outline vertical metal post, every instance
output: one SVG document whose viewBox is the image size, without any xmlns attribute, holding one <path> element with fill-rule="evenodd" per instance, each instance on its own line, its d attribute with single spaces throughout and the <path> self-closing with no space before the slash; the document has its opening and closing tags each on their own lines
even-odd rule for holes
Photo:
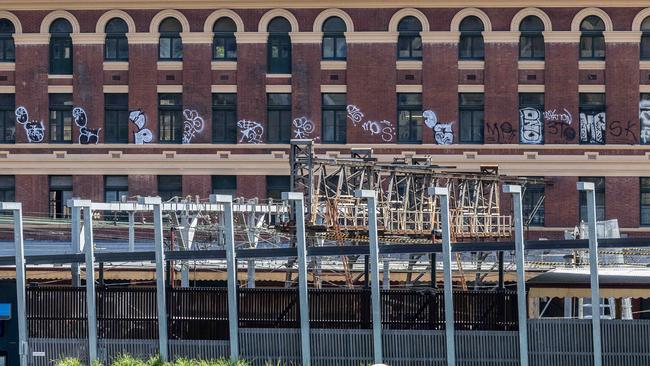
<svg viewBox="0 0 650 366">
<path fill-rule="evenodd" d="M 577 182 L 577 190 L 584 191 L 587 196 L 587 204 L 588 224 L 590 268 L 592 317 L 592 330 L 594 357 L 594 366 L 602 366 L 602 354 L 601 331 L 600 322 L 601 310 L 600 306 L 601 302 L 599 289 L 598 266 L 598 248 L 597 233 L 596 210 L 595 187 L 593 183 L 587 182 Z"/>
<path fill-rule="evenodd" d="M 498 288 L 501 290 L 505 289 L 504 272 L 504 253 L 503 251 L 499 251 L 497 252 L 498 264 Z"/>
<path fill-rule="evenodd" d="M 128 236 L 128 248 L 129 252 L 134 252 L 135 250 L 135 229 L 134 227 L 135 223 L 134 218 L 135 212 L 133 211 L 129 211 L 128 214 L 129 223 Z"/>
<path fill-rule="evenodd" d="M 71 247 L 73 253 L 81 253 L 81 230 L 80 219 L 81 207 L 77 207 L 71 204 L 74 201 L 72 200 L 68 202 L 68 206 L 71 207 L 71 237 L 72 249 Z M 79 263 L 71 263 L 71 281 L 73 287 L 80 287 L 80 268 Z"/>
<path fill-rule="evenodd" d="M 94 250 L 92 213 L 90 201 L 80 201 L 74 200 L 74 206 L 83 206 L 84 232 L 86 271 L 86 292 L 88 332 L 89 356 L 89 360 L 91 363 L 97 359 L 97 332 L 96 309 L 96 294 L 94 272 Z"/>
<path fill-rule="evenodd" d="M 449 209 L 449 192 L 447 187 L 432 187 L 427 190 L 430 196 L 439 196 L 441 211 L 442 246 L 444 285 L 445 324 L 447 361 L 447 365 L 452 366 L 456 365 L 455 338 L 455 329 L 453 298 L 453 288 L 451 262 L 451 243 L 450 232 Z"/>
<path fill-rule="evenodd" d="M 150 205 L 153 207 L 154 238 L 155 246 L 156 271 L 157 303 L 158 324 L 159 332 L 159 351 L 162 361 L 169 361 L 168 352 L 167 320 L 166 307 L 165 267 L 165 261 L 163 239 L 162 203 L 160 197 L 139 197 L 139 204 Z"/>
<path fill-rule="evenodd" d="M 16 278 L 17 304 L 18 328 L 18 345 L 20 366 L 28 366 L 28 356 L 29 352 L 27 338 L 26 300 L 25 288 L 26 284 L 24 248 L 22 210 L 22 203 L 17 203 L 4 202 L 0 204 L 0 210 L 12 212 L 13 216 L 15 256 Z"/>
<path fill-rule="evenodd" d="M 382 287 L 385 291 L 390 289 L 390 261 L 386 258 L 384 256 L 383 263 L 383 274 Z"/>
<path fill-rule="evenodd" d="M 517 185 L 505 185 L 502 192 L 512 194 L 514 215 L 515 247 L 517 282 L 517 294 L 519 333 L 520 365 L 524 366 L 528 366 L 529 361 L 528 350 L 527 315 L 527 303 L 525 279 L 525 249 L 523 225 L 522 200 L 521 186 Z M 501 267 L 503 264 L 503 252 L 499 252 Z"/>
<path fill-rule="evenodd" d="M 382 336 L 381 331 L 382 327 L 379 278 L 379 253 L 377 223 L 376 200 L 376 192 L 373 190 L 357 190 L 354 197 L 361 198 L 365 198 L 367 201 L 368 219 L 369 225 L 370 254 L 369 259 L 371 290 L 372 319 L 373 329 L 373 337 L 374 363 L 381 365 L 383 356 L 382 343 Z"/>
<path fill-rule="evenodd" d="M 232 362 L 236 362 L 239 357 L 238 328 L 237 281 L 237 263 L 234 240 L 234 230 L 232 200 L 232 196 L 228 195 L 210 195 L 210 202 L 223 204 L 224 209 L 225 233 L 225 240 L 227 263 L 228 312 L 230 347 L 230 358 Z"/>
<path fill-rule="evenodd" d="M 305 218 L 303 193 L 295 192 L 282 192 L 282 199 L 293 205 L 296 223 L 296 235 L 298 262 L 298 275 L 300 314 L 301 338 L 301 343 L 302 365 L 307 366 L 311 365 L 310 334 L 308 294 L 308 281 L 306 244 L 305 229 Z"/>
</svg>

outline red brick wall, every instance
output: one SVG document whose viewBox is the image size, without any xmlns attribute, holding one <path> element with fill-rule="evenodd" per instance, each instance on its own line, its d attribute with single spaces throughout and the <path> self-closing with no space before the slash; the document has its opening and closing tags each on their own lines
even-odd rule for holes
<svg viewBox="0 0 650 366">
<path fill-rule="evenodd" d="M 47 175 L 17 175 L 15 178 L 15 186 L 16 188 L 15 197 L 17 201 L 22 203 L 23 207 L 23 215 L 28 216 L 38 216 L 42 217 L 46 216 L 49 211 L 49 181 Z"/>
<path fill-rule="evenodd" d="M 545 226 L 568 227 L 572 227 L 578 224 L 579 214 L 579 210 L 578 192 L 576 186 L 579 177 L 551 177 L 552 185 L 546 185 L 545 194 L 548 199 L 545 202 Z"/>
<path fill-rule="evenodd" d="M 48 97 L 49 45 L 16 45 L 16 59 L 21 61 L 15 63 L 16 89 L 16 106 L 24 106 L 28 111 L 30 120 L 42 121 L 45 128 L 45 137 L 43 142 L 49 141 L 49 128 Z M 17 124 L 16 129 L 16 143 L 23 143 L 28 141 L 23 126 Z"/>
<path fill-rule="evenodd" d="M 129 196 L 157 196 L 157 176 L 153 175 L 128 175 Z"/>
<path fill-rule="evenodd" d="M 77 198 L 86 199 L 98 202 L 104 202 L 104 176 L 100 175 L 74 175 L 72 180 L 73 184 L 73 197 Z"/>
<path fill-rule="evenodd" d="M 186 109 L 196 110 L 203 119 L 204 125 L 202 132 L 198 132 L 191 140 L 191 143 L 208 143 L 212 141 L 211 133 L 212 119 L 212 107 L 211 80 L 209 71 L 211 67 L 212 50 L 210 44 L 185 44 L 183 52 L 183 104 Z"/>
<path fill-rule="evenodd" d="M 257 122 L 263 125 L 266 133 L 266 92 L 265 88 L 266 82 L 266 43 L 256 43 L 254 44 L 239 44 L 237 51 L 238 55 L 237 90 L 237 113 L 239 121 L 244 119 Z M 242 137 L 238 134 L 238 139 Z"/>
<path fill-rule="evenodd" d="M 90 129 L 101 129 L 99 132 L 99 141 L 103 143 L 104 123 L 104 106 L 103 83 L 103 73 L 97 71 L 103 69 L 103 45 L 74 45 L 73 98 L 74 106 L 83 108 L 86 112 L 88 121 L 87 126 Z M 78 126 L 73 123 L 73 143 L 78 143 L 80 131 Z"/>
<path fill-rule="evenodd" d="M 321 44 L 313 43 L 294 43 L 292 46 L 292 111 L 294 118 L 305 117 L 314 123 L 315 129 L 311 134 L 312 138 L 321 136 L 321 106 L 320 75 Z"/>
<path fill-rule="evenodd" d="M 485 43 L 485 119 L 484 140 L 486 144 L 519 144 L 519 136 L 518 89 L 517 85 L 518 81 L 517 65 L 518 57 L 518 43 Z"/>
<path fill-rule="evenodd" d="M 454 136 L 454 144 L 458 141 L 459 132 L 458 115 L 458 65 L 458 48 L 456 44 L 439 44 L 425 43 L 423 47 L 423 69 L 422 73 L 423 95 L 423 108 L 433 110 L 436 114 L 439 122 L 444 123 L 454 122 L 453 126 Z M 435 143 L 433 132 L 427 128 L 423 129 L 423 143 Z"/>
<path fill-rule="evenodd" d="M 182 178 L 183 197 L 191 196 L 193 200 L 195 196 L 199 196 L 202 199 L 207 199 L 212 192 L 212 186 L 211 176 L 207 175 L 200 176 L 198 175 L 183 175 Z"/>
<path fill-rule="evenodd" d="M 606 83 L 607 125 L 606 144 L 638 144 L 640 140 L 639 135 L 639 76 L 638 68 L 640 53 L 638 44 L 620 43 L 607 43 L 606 54 Z"/>
<path fill-rule="evenodd" d="M 237 197 L 254 198 L 266 198 L 266 176 L 237 176 Z"/>
<path fill-rule="evenodd" d="M 153 134 L 153 138 L 152 143 L 158 141 L 158 113 L 157 80 L 157 74 L 158 46 L 157 44 L 129 44 L 129 107 L 131 110 L 140 109 L 147 115 L 148 121 L 144 127 L 150 130 Z M 129 123 L 129 143 L 134 143 L 134 138 L 133 134 L 138 130 L 134 123 Z"/>
<path fill-rule="evenodd" d="M 619 227 L 623 227 L 627 228 L 634 227 L 638 227 L 640 223 L 640 181 L 638 177 L 606 177 L 605 182 L 605 215 L 606 219 L 618 219 Z"/>
<path fill-rule="evenodd" d="M 545 104 L 546 110 L 556 110 L 558 114 L 566 110 L 572 115 L 573 121 L 570 125 L 545 121 L 545 136 L 544 140 L 546 144 L 572 144 L 578 142 L 579 134 L 579 126 L 578 105 L 579 101 L 578 86 L 578 43 L 546 43 L 545 78 Z"/>
</svg>

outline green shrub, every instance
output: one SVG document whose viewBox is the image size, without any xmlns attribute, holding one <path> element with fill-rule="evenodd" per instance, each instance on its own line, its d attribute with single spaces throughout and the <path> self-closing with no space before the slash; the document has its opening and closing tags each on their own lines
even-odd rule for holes
<svg viewBox="0 0 650 366">
<path fill-rule="evenodd" d="M 141 360 L 127 354 L 123 354 L 114 359 L 110 365 L 111 366 L 250 366 L 248 362 L 242 360 L 235 362 L 226 359 L 210 360 L 206 360 L 186 359 L 182 358 L 172 362 L 163 362 L 158 356 L 153 357 L 146 361 Z M 67 358 L 59 361 L 54 366 L 84 366 L 78 359 Z M 93 362 L 93 366 L 103 366 L 99 361 Z"/>
<path fill-rule="evenodd" d="M 80 360 L 73 358 L 64 358 L 66 359 L 59 360 L 56 364 L 56 366 L 83 366 L 82 362 Z"/>
</svg>

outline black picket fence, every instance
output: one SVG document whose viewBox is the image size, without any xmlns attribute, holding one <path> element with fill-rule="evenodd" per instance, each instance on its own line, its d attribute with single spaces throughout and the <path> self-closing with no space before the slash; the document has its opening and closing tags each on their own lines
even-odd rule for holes
<svg viewBox="0 0 650 366">
<path fill-rule="evenodd" d="M 170 339 L 229 339 L 227 293 L 225 288 L 167 288 L 168 335 Z M 97 311 L 98 337 L 104 339 L 156 339 L 158 335 L 156 288 L 97 287 Z M 59 287 L 29 287 L 27 291 L 27 315 L 30 338 L 84 338 L 87 334 L 86 294 L 84 288 Z M 389 329 L 443 330 L 445 326 L 444 317 L 444 298 L 442 292 L 436 289 L 400 290 L 381 290 L 382 328 Z M 310 327 L 322 329 L 370 329 L 372 324 L 370 289 L 309 289 Z M 454 310 L 455 328 L 461 330 L 516 330 L 517 324 L 516 291 L 456 291 L 454 295 Z M 240 288 L 238 292 L 239 328 L 299 328 L 300 313 L 297 288 Z"/>
</svg>

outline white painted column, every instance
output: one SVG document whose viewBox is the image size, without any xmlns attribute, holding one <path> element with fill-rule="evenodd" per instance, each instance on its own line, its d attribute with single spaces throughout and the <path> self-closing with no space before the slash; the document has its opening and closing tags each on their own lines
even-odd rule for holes
<svg viewBox="0 0 650 366">
<path fill-rule="evenodd" d="M 91 201 L 75 201 L 75 206 L 83 206 L 84 234 L 85 243 L 84 248 L 86 264 L 86 293 L 88 324 L 89 359 L 91 363 L 97 359 L 97 328 L 96 305 L 96 293 L 94 273 L 94 253 L 93 222 L 91 206 Z"/>
<path fill-rule="evenodd" d="M 26 313 L 26 297 L 25 290 L 26 284 L 23 232 L 22 203 L 1 202 L 0 205 L 0 210 L 7 211 L 11 211 L 13 215 L 13 222 L 15 254 L 16 280 L 17 302 L 18 330 L 18 345 L 20 366 L 28 366 L 28 358 L 29 352 L 27 339 L 28 335 Z"/>
<path fill-rule="evenodd" d="M 135 223 L 134 218 L 135 212 L 133 211 L 129 211 L 128 214 L 129 223 L 128 236 L 128 246 L 129 252 L 134 252 L 135 250 Z"/>
</svg>

